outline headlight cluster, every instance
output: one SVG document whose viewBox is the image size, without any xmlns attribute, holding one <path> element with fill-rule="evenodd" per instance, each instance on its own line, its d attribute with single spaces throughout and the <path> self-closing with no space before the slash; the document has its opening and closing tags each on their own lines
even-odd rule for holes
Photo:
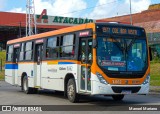
<svg viewBox="0 0 160 114">
<path fill-rule="evenodd" d="M 108 83 L 103 77 L 100 73 L 97 72 L 96 74 L 100 82 L 104 84 L 108 84 Z"/>
<path fill-rule="evenodd" d="M 149 83 L 150 81 L 150 74 L 148 74 L 144 82 L 143 83 L 144 85 Z"/>
</svg>

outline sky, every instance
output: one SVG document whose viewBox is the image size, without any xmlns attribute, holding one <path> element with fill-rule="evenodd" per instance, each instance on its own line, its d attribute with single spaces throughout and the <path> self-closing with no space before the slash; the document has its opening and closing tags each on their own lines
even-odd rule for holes
<svg viewBox="0 0 160 114">
<path fill-rule="evenodd" d="M 99 19 L 118 16 L 130 14 L 130 0 L 34 0 L 35 8 L 35 13 L 40 15 L 43 9 L 47 9 L 47 15 L 54 16 L 58 16 L 73 17 L 82 18 Z M 13 12 L 22 13 L 26 13 L 26 0 L 0 0 L 0 11 L 7 12 Z M 160 3 L 160 0 L 131 0 L 131 12 L 133 13 L 137 13 L 148 9 L 148 6 L 152 4 L 156 4 Z"/>
</svg>

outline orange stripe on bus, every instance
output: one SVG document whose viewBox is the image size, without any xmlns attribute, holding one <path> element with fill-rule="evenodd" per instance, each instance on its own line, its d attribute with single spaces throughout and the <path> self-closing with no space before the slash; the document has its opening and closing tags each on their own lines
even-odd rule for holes
<svg viewBox="0 0 160 114">
<path fill-rule="evenodd" d="M 76 31 L 85 29 L 89 29 L 93 28 L 94 31 L 95 29 L 95 23 L 86 23 L 88 24 L 84 24 L 76 26 L 69 27 L 61 29 L 48 32 L 43 33 L 30 36 L 21 38 L 8 41 L 7 44 L 11 44 L 20 42 L 32 40 L 36 39 L 45 38 L 50 36 L 62 34 Z"/>
</svg>

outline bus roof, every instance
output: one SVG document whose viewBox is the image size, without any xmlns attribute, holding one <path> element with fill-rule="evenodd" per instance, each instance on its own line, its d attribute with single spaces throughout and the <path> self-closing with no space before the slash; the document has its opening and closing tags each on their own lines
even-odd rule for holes
<svg viewBox="0 0 160 114">
<path fill-rule="evenodd" d="M 72 32 L 85 29 L 90 29 L 91 28 L 95 29 L 95 23 L 86 23 L 88 24 L 83 24 L 75 26 L 65 28 L 52 31 L 47 32 L 34 35 L 33 35 L 26 37 L 19 38 L 12 40 L 10 40 L 6 43 L 8 44 L 12 44 L 21 42 L 26 41 L 32 40 L 36 39 L 43 38 L 55 35 L 64 34 L 62 33 Z"/>
<path fill-rule="evenodd" d="M 43 38 L 56 35 L 63 34 L 65 33 L 77 31 L 87 29 L 93 28 L 93 31 L 95 31 L 95 26 L 98 25 L 105 25 L 103 24 L 110 26 L 116 26 L 131 27 L 144 29 L 141 27 L 139 27 L 126 24 L 113 23 L 99 22 L 97 23 L 88 23 L 75 26 L 65 28 L 52 31 L 47 32 L 34 35 L 33 35 L 26 37 L 19 38 L 12 40 L 10 40 L 6 43 L 8 44 L 12 44 L 21 42 L 26 41 L 32 40 L 36 39 Z"/>
</svg>

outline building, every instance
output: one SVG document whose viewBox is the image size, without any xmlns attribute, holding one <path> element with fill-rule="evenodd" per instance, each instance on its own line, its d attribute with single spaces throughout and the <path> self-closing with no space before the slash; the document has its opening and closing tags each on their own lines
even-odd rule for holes
<svg viewBox="0 0 160 114">
<path fill-rule="evenodd" d="M 143 11 L 139 13 L 132 14 L 132 21 L 133 25 L 137 26 L 144 27 L 146 31 L 148 40 L 149 41 L 149 45 L 150 45 L 152 49 L 155 54 L 157 53 L 160 58 L 160 4 L 153 4 L 155 5 L 150 5 L 148 9 L 148 10 Z M 105 22 L 103 21 L 110 22 L 118 22 L 130 24 L 131 23 L 130 19 L 131 21 L 130 15 L 122 15 L 124 16 L 119 16 L 110 18 L 100 19 L 96 21 L 99 22 Z"/>
<path fill-rule="evenodd" d="M 6 42 L 9 40 L 26 36 L 26 14 L 20 13 L 14 13 L 4 12 L 0 12 L 0 50 L 6 48 Z M 41 14 L 42 15 L 36 15 L 37 31 L 37 33 L 47 32 L 48 31 L 55 30 L 67 27 L 85 23 L 93 22 L 95 20 L 90 19 L 76 18 L 69 17 L 55 16 L 49 16 L 47 15 L 47 11 L 44 9 Z"/>
</svg>

